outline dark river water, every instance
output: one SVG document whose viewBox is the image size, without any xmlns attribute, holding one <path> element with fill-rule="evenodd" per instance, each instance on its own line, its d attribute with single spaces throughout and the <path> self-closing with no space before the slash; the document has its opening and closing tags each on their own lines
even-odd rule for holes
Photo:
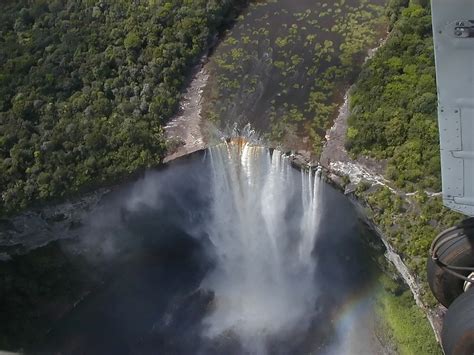
<svg viewBox="0 0 474 355">
<path fill-rule="evenodd" d="M 340 193 L 311 175 L 293 169 L 281 154 L 262 148 L 224 145 L 176 162 L 163 169 L 147 172 L 143 178 L 122 187 L 107 196 L 79 229 L 78 238 L 58 241 L 25 256 L 16 257 L 1 266 L 22 284 L 11 288 L 2 302 L 5 309 L 20 309 L 2 319 L 19 330 L 9 337 L 12 350 L 23 349 L 30 353 L 93 354 L 278 354 L 314 353 L 323 354 L 355 354 L 378 353 L 381 348 L 374 337 L 373 296 L 378 271 L 361 236 L 369 234 L 349 201 Z M 24 303 L 18 308 L 14 297 L 20 297 Z"/>
</svg>

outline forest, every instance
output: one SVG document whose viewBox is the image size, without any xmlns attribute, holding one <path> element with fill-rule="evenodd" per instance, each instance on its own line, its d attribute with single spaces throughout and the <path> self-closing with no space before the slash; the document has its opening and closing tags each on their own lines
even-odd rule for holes
<svg viewBox="0 0 474 355">
<path fill-rule="evenodd" d="M 17 1 L 2 1 L 0 7 L 0 215 L 24 209 L 35 202 L 58 198 L 112 181 L 133 172 L 160 163 L 166 148 L 162 126 L 176 110 L 187 73 L 221 28 L 232 19 L 234 10 L 245 2 L 229 0 L 133 0 L 53 0 Z"/>
<path fill-rule="evenodd" d="M 388 161 L 387 176 L 398 186 L 412 191 L 419 188 L 439 191 L 441 187 L 440 182 L 440 165 L 438 132 L 436 108 L 437 104 L 434 58 L 429 1 L 412 1 L 409 6 L 400 13 L 394 11 L 391 15 L 394 27 L 386 43 L 369 62 L 364 68 L 351 94 L 351 115 L 349 121 L 347 149 L 355 155 L 364 154 Z"/>
</svg>

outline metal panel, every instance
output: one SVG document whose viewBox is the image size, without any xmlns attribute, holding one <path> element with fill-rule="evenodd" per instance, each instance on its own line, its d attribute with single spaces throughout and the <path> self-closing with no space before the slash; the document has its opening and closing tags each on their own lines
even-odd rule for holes
<svg viewBox="0 0 474 355">
<path fill-rule="evenodd" d="M 461 121 L 462 133 L 462 151 L 456 154 L 460 154 L 464 162 L 464 192 L 465 204 L 474 206 L 474 157 L 474 108 L 463 108 L 462 109 Z M 472 54 L 474 62 L 474 50 Z"/>
<path fill-rule="evenodd" d="M 463 159 L 458 159 L 454 158 L 451 151 L 445 151 L 441 150 L 442 179 L 443 187 L 443 198 L 453 199 L 455 197 L 464 197 L 464 163 Z"/>
<path fill-rule="evenodd" d="M 442 150 L 458 151 L 462 150 L 461 133 L 461 114 L 459 108 L 455 107 L 447 107 L 439 106 L 439 117 L 440 145 Z"/>
<path fill-rule="evenodd" d="M 465 214 L 474 216 L 474 21 L 474 0 L 433 0 L 432 4 L 434 37 L 439 106 L 438 115 L 440 134 L 441 158 L 444 202 L 447 207 Z"/>
</svg>

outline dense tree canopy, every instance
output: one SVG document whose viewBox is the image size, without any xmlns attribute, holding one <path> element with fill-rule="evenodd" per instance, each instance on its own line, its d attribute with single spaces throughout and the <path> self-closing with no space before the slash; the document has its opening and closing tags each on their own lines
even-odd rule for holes
<svg viewBox="0 0 474 355">
<path fill-rule="evenodd" d="M 186 72 L 200 54 L 237 1 L 226 0 L 55 0 L 3 1 L 0 8 L 0 214 L 25 207 L 33 201 L 58 197 L 88 185 L 93 185 L 159 162 L 164 152 L 162 125 L 173 112 L 178 104 Z"/>
<path fill-rule="evenodd" d="M 440 189 L 439 141 L 436 114 L 436 104 L 437 100 L 435 78 L 434 55 L 429 4 L 425 1 L 414 2 L 400 14 L 394 8 L 393 19 L 399 18 L 386 44 L 365 67 L 351 96 L 352 115 L 349 120 L 348 147 L 354 154 L 368 154 L 381 159 L 388 159 L 387 174 L 399 187 Z"/>
</svg>

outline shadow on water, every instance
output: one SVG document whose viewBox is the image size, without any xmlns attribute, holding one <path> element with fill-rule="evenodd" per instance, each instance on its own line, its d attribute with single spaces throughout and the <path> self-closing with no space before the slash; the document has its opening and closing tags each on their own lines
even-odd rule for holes
<svg viewBox="0 0 474 355">
<path fill-rule="evenodd" d="M 238 354 L 250 352 L 230 330 L 213 339 L 204 336 L 202 330 L 203 319 L 214 309 L 214 291 L 200 287 L 207 274 L 215 268 L 215 254 L 205 226 L 211 218 L 211 180 L 208 160 L 196 155 L 158 171 L 151 171 L 143 179 L 123 187 L 106 197 L 82 228 L 80 237 L 73 240 L 63 240 L 3 263 L 0 269 L 11 278 L 20 278 L 23 284 L 3 285 L 2 308 L 15 308 L 15 313 L 8 312 L 2 322 L 16 325 L 16 333 L 3 332 L 3 345 L 12 350 L 27 349 L 29 353 L 100 354 L 191 354 Z M 309 327 L 305 329 L 288 329 L 283 333 L 269 334 L 266 338 L 266 351 L 273 354 L 305 353 L 314 352 L 322 354 L 331 353 L 335 343 L 343 343 L 342 320 L 363 299 L 368 300 L 377 275 L 364 244 L 359 237 L 362 226 L 348 199 L 328 186 L 323 189 L 322 221 L 313 253 L 316 264 L 315 280 L 317 295 Z M 369 327 L 363 320 L 372 312 L 370 301 L 364 311 L 353 315 L 350 322 Z M 302 181 L 299 172 L 292 170 L 295 186 Z M 15 300 L 19 294 L 23 303 L 19 308 Z"/>
</svg>

